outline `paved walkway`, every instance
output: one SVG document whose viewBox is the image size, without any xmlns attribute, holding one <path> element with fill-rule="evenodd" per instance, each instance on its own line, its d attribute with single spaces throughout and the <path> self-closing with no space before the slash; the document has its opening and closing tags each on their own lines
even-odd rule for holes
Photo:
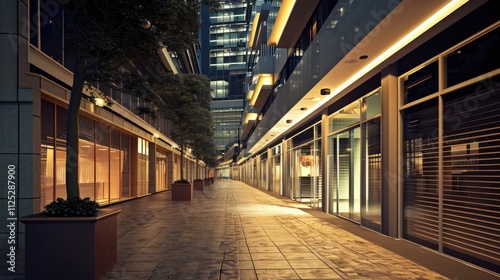
<svg viewBox="0 0 500 280">
<path fill-rule="evenodd" d="M 400 243 L 405 246 L 393 246 L 400 249 L 411 245 L 419 256 L 426 260 L 426 254 L 439 259 L 449 259 L 409 243 L 380 235 L 338 218 L 310 209 L 304 205 L 254 188 L 238 181 L 226 180 L 218 180 L 203 191 L 196 191 L 192 201 L 171 201 L 171 192 L 167 191 L 147 197 L 126 202 L 113 206 L 122 210 L 118 220 L 118 261 L 112 270 L 104 276 L 102 280 L 152 279 L 295 279 L 465 279 L 459 270 L 451 271 L 445 267 L 439 268 L 444 271 L 439 274 L 398 254 L 392 252 L 352 233 L 349 229 L 362 232 L 386 244 Z M 478 274 L 473 277 L 485 277 Z"/>
</svg>

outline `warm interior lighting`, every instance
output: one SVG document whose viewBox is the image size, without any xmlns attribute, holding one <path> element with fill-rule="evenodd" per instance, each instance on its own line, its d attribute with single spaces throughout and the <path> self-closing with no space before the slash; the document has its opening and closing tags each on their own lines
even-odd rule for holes
<svg viewBox="0 0 500 280">
<path fill-rule="evenodd" d="M 404 36 L 395 43 L 390 45 L 378 56 L 368 62 L 364 67 L 354 74 L 346 79 L 338 86 L 331 89 L 330 95 L 325 96 L 325 98 L 316 97 L 309 99 L 319 102 L 308 110 L 314 111 L 322 106 L 348 87 L 355 82 L 360 79 L 369 72 L 395 54 L 414 40 L 465 4 L 469 0 L 452 0 L 430 16 L 413 29 L 408 31 Z M 292 0 L 288 1 L 284 0 L 278 14 L 277 23 L 280 19 L 280 25 L 276 25 L 267 45 L 275 45 L 279 39 L 286 23 L 287 16 L 282 16 L 287 13 L 290 13 L 296 1 Z M 299 122 L 307 116 L 307 114 L 303 114 L 293 119 L 296 123 Z M 256 143 L 249 151 L 252 152 L 260 148 L 263 144 Z M 292 120 L 288 119 L 287 118 L 286 123 L 291 123 Z M 273 34 L 275 31 L 279 29 L 279 33 Z M 280 127 L 279 122 L 274 127 Z M 278 26 L 282 25 L 281 28 L 275 28 Z M 283 127 L 284 131 L 287 129 Z M 368 34 L 367 38 L 370 39 Z"/>
<path fill-rule="evenodd" d="M 346 88 L 381 63 L 386 60 L 393 55 L 398 51 L 420 36 L 426 31 L 434 26 L 443 19 L 450 15 L 452 13 L 467 2 L 469 0 L 454 0 L 449 3 L 442 8 L 431 16 L 421 24 L 412 30 L 396 43 L 392 45 L 385 51 L 381 55 L 377 57 L 363 68 L 352 76 L 341 85 L 335 89 L 333 96 L 334 96 Z"/>
<path fill-rule="evenodd" d="M 272 85 L 272 75 L 270 74 L 260 74 L 257 81 L 254 92 L 249 103 L 249 106 L 254 106 L 261 91 L 263 86 L 267 85 L 268 86 Z"/>
<path fill-rule="evenodd" d="M 106 105 L 106 101 L 102 98 L 99 97 L 95 98 L 94 99 L 94 103 L 96 106 L 103 107 Z"/>
<path fill-rule="evenodd" d="M 453 0 L 436 12 L 415 28 L 408 33 L 398 41 L 387 49 L 380 55 L 371 61 L 363 68 L 357 72 L 333 90 L 329 96 L 316 104 L 311 110 L 315 110 L 327 102 L 339 93 L 346 89 L 350 85 L 355 82 L 377 66 L 379 65 L 418 37 L 441 21 L 463 5 L 469 1 L 467 0 Z M 305 116 L 305 114 L 294 120 L 298 121 L 302 120 Z"/>
<path fill-rule="evenodd" d="M 277 44 L 280 39 L 285 28 L 286 24 L 290 17 L 290 15 L 296 2 L 296 0 L 283 0 L 280 6 L 276 20 L 270 36 L 269 38 L 268 45 L 277 45 Z"/>
<path fill-rule="evenodd" d="M 254 43 L 257 27 L 259 21 L 260 15 L 260 13 L 256 13 L 252 23 L 252 27 L 249 41 L 247 46 L 250 50 L 251 49 L 254 47 Z"/>
<path fill-rule="evenodd" d="M 247 113 L 244 120 L 244 124 L 246 124 L 250 121 L 256 120 L 258 115 L 257 113 Z"/>
</svg>

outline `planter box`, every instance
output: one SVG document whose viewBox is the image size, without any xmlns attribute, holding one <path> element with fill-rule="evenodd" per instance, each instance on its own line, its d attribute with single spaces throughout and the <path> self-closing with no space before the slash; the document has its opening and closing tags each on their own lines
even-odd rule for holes
<svg viewBox="0 0 500 280">
<path fill-rule="evenodd" d="M 94 217 L 48 217 L 38 214 L 27 216 L 20 219 L 25 225 L 26 263 L 25 280 L 38 279 L 98 279 L 110 269 L 117 260 L 117 215 L 122 211 L 118 209 L 105 208 L 100 210 L 98 216 Z"/>
<path fill-rule="evenodd" d="M 193 188 L 192 184 L 188 183 L 174 183 L 171 185 L 172 191 L 172 200 L 176 201 L 181 200 L 192 200 L 193 196 Z"/>
<path fill-rule="evenodd" d="M 211 184 L 211 180 L 209 178 L 205 178 L 204 181 L 204 186 L 210 186 Z"/>
<path fill-rule="evenodd" d="M 204 188 L 204 181 L 202 180 L 194 180 L 193 183 L 193 189 L 196 190 L 202 190 L 203 192 Z"/>
</svg>

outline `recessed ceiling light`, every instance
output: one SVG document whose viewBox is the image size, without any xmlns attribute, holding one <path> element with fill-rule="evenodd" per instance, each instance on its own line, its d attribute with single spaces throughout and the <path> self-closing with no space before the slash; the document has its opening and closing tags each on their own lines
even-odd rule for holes
<svg viewBox="0 0 500 280">
<path fill-rule="evenodd" d="M 368 55 L 362 55 L 358 58 L 362 60 L 363 60 L 368 58 Z"/>
<path fill-rule="evenodd" d="M 307 110 L 309 108 L 305 107 L 301 107 L 300 110 L 303 111 Z"/>
<path fill-rule="evenodd" d="M 291 119 L 289 119 L 285 121 L 287 122 L 285 123 L 288 123 L 289 124 L 293 122 Z"/>
<path fill-rule="evenodd" d="M 331 91 L 330 90 L 329 88 L 324 88 L 320 90 L 320 94 L 323 95 L 329 95 Z"/>
</svg>

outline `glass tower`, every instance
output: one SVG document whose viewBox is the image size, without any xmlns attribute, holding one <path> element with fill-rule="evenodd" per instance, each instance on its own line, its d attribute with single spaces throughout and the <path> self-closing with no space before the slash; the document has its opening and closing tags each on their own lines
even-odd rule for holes
<svg viewBox="0 0 500 280">
<path fill-rule="evenodd" d="M 211 80 L 212 100 L 211 108 L 215 127 L 215 139 L 218 150 L 223 152 L 234 143 L 238 141 L 239 127 L 244 104 L 247 44 L 247 30 L 248 24 L 247 19 L 249 4 L 247 0 L 222 0 L 220 9 L 216 12 L 212 13 L 206 10 L 202 11 L 201 50 L 201 63 L 202 73 L 208 76 Z"/>
</svg>

